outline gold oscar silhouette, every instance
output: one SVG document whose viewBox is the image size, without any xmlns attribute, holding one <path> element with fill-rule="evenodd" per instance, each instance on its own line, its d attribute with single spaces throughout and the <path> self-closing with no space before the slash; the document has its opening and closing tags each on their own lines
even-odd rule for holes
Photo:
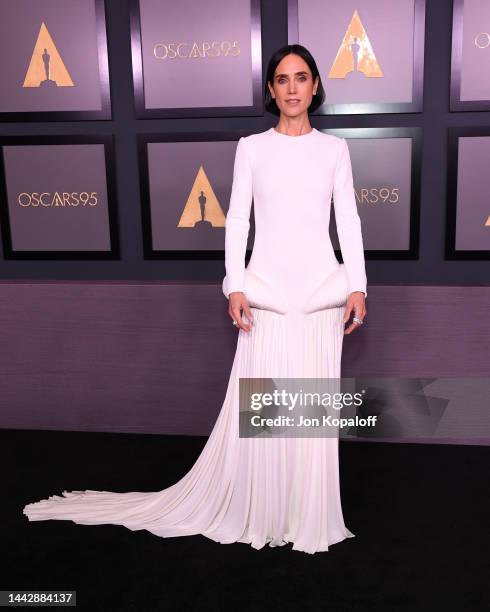
<svg viewBox="0 0 490 612">
<path fill-rule="evenodd" d="M 375 78 L 384 76 L 374 52 L 366 31 L 361 21 L 358 11 L 355 10 L 328 75 L 328 78 L 340 78 L 344 79 L 348 77 L 350 82 L 353 79 L 364 80 L 364 78 Z"/>
<path fill-rule="evenodd" d="M 39 87 L 46 88 L 74 86 L 74 83 L 68 71 L 44 22 L 42 22 L 23 85 L 23 87 Z"/>
<path fill-rule="evenodd" d="M 198 171 L 177 227 L 182 228 L 192 228 L 200 234 L 204 236 L 209 235 L 213 232 L 213 227 L 225 227 L 225 215 L 220 205 L 202 165 L 201 164 Z"/>
</svg>

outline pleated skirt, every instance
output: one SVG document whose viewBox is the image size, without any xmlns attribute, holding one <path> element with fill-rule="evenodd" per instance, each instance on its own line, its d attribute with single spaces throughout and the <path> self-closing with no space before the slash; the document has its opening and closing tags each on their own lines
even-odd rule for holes
<svg viewBox="0 0 490 612">
<path fill-rule="evenodd" d="M 243 542 L 258 550 L 267 544 L 273 547 L 292 543 L 292 549 L 308 553 L 327 551 L 329 546 L 355 535 L 345 526 L 341 504 L 338 452 L 338 437 L 291 437 L 247 438 L 239 437 L 239 379 L 277 377 L 339 378 L 344 326 L 342 321 L 344 306 L 305 314 L 293 311 L 286 314 L 251 307 L 254 323 L 250 332 L 238 331 L 237 347 L 224 400 L 213 430 L 193 467 L 175 484 L 158 492 L 67 491 L 25 506 L 23 512 L 30 521 L 50 520 L 70 520 L 79 524 L 118 524 L 133 530 L 146 530 L 160 537 L 175 537 L 200 534 L 222 544 Z"/>
</svg>

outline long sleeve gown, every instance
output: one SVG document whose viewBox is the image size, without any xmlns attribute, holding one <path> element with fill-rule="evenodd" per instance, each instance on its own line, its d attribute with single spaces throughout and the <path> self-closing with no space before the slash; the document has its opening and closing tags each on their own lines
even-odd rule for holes
<svg viewBox="0 0 490 612">
<path fill-rule="evenodd" d="M 246 272 L 254 273 L 286 308 L 251 307 L 255 323 L 249 332 L 239 329 L 236 351 L 223 404 L 211 434 L 193 467 L 176 483 L 158 492 L 67 491 L 25 506 L 23 512 L 30 521 L 54 519 L 71 520 L 80 524 L 120 524 L 132 530 L 145 529 L 158 536 L 171 537 L 200 534 L 221 543 L 246 542 L 256 549 L 292 543 L 292 549 L 309 553 L 327 551 L 330 545 L 355 536 L 344 524 L 340 493 L 337 437 L 239 438 L 239 378 L 244 377 L 280 377 L 339 378 L 344 329 L 342 305 L 306 313 L 302 307 L 315 290 L 339 266 L 329 236 L 331 201 L 333 196 L 337 229 L 349 290 L 367 292 L 361 224 L 355 200 L 350 156 L 346 140 L 314 129 L 300 136 L 289 136 L 272 129 L 240 138 L 236 148 L 232 191 L 225 226 L 225 276 L 222 286 L 225 297 L 235 290 L 247 293 Z M 254 204 L 255 240 L 248 267 L 244 267 L 252 200 Z"/>
</svg>

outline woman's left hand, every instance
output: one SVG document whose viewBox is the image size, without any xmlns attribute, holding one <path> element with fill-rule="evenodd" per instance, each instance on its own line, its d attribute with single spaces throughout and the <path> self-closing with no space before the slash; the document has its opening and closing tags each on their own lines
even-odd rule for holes
<svg viewBox="0 0 490 612">
<path fill-rule="evenodd" d="M 365 304 L 365 294 L 361 291 L 353 291 L 348 297 L 344 314 L 343 321 L 344 325 L 349 320 L 352 313 L 357 318 L 364 321 L 367 311 Z M 361 326 L 361 324 L 354 321 L 344 330 L 344 334 L 349 334 L 354 330 Z"/>
</svg>

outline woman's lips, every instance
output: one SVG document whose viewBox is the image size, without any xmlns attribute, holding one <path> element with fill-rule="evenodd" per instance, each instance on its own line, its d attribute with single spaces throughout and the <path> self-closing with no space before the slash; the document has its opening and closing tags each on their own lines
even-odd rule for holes
<svg viewBox="0 0 490 612">
<path fill-rule="evenodd" d="M 296 99 L 292 99 L 290 100 L 286 100 L 286 103 L 293 105 L 299 104 L 300 100 Z"/>
</svg>

